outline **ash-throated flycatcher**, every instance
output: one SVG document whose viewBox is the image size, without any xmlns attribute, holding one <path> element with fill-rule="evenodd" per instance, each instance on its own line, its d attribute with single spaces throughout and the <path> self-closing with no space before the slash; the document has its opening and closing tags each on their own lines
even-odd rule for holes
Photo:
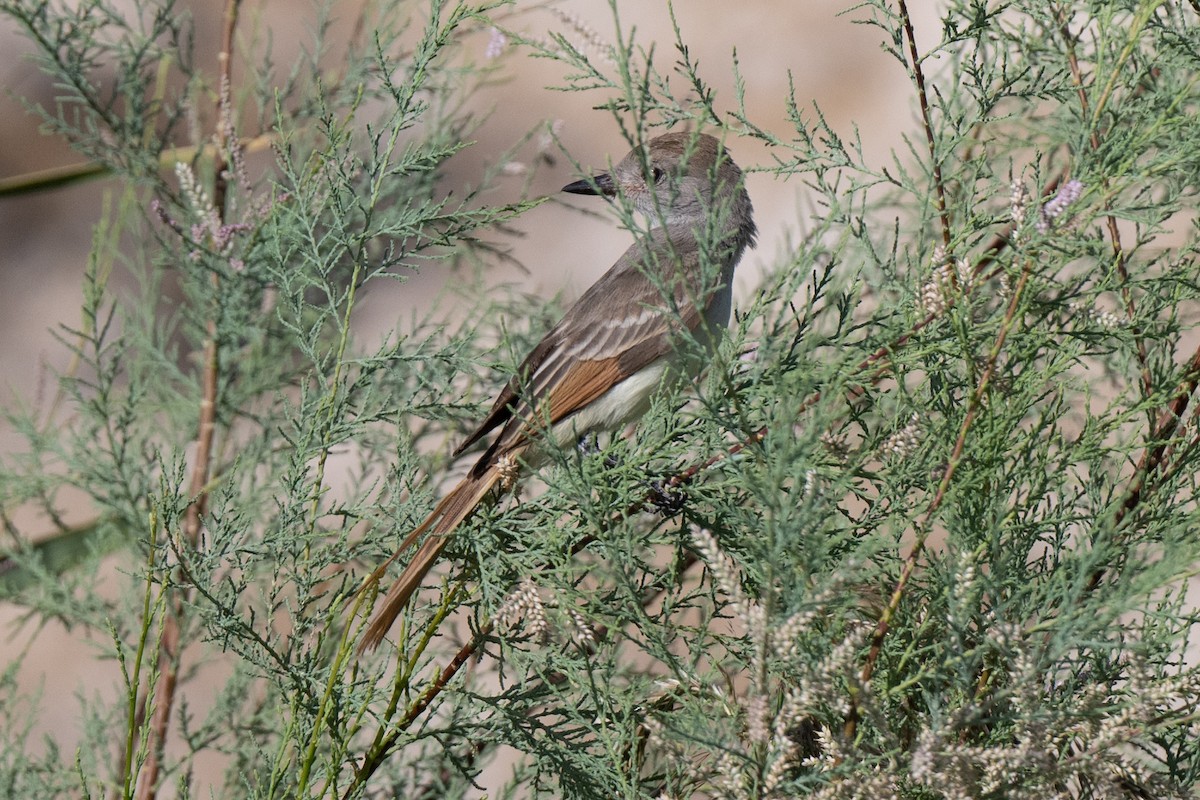
<svg viewBox="0 0 1200 800">
<path fill-rule="evenodd" d="M 455 457 L 497 428 L 501 431 L 467 476 L 439 502 L 427 519 L 408 535 L 394 555 L 374 572 L 367 585 L 379 580 L 388 566 L 425 535 L 420 546 L 371 619 L 359 649 L 368 651 L 379 644 L 442 551 L 451 532 L 474 510 L 496 484 L 508 485 L 514 479 L 517 459 L 547 433 L 559 446 L 572 444 L 593 431 L 615 429 L 643 414 L 668 371 L 696 374 L 704 364 L 675 356 L 675 338 L 684 332 L 711 346 L 716 329 L 727 325 L 731 309 L 731 283 L 735 265 L 756 236 L 751 203 L 743 185 L 742 174 L 715 138 L 704 134 L 670 133 L 650 140 L 644 154 L 635 148 L 609 172 L 569 184 L 563 192 L 623 197 L 651 220 L 651 231 L 633 246 L 574 304 L 526 358 L 477 428 L 454 452 Z"/>
</svg>

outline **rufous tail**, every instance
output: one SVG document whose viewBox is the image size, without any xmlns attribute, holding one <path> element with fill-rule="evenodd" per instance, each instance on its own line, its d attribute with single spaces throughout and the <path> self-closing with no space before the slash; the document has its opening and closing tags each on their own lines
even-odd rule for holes
<svg viewBox="0 0 1200 800">
<path fill-rule="evenodd" d="M 377 606 L 358 647 L 359 654 L 375 649 L 403 611 L 446 545 L 450 533 L 470 515 L 501 477 L 500 470 L 493 464 L 477 475 L 470 474 L 443 498 L 424 522 L 409 534 L 394 554 L 374 571 L 364 585 L 364 591 L 381 580 L 388 567 L 427 532 L 429 533 L 400 576 L 388 591 L 381 604 Z"/>
</svg>

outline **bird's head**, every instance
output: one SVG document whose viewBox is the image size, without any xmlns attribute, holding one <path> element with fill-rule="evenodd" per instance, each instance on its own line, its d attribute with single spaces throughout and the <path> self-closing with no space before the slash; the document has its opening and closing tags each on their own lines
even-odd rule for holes
<svg viewBox="0 0 1200 800">
<path fill-rule="evenodd" d="M 620 195 L 658 224 L 700 224 L 720 206 L 722 214 L 729 214 L 729 227 L 740 228 L 749 223 L 751 213 L 750 202 L 742 183 L 742 173 L 725 152 L 719 141 L 710 135 L 686 132 L 673 132 L 656 137 L 647 143 L 645 153 L 635 148 L 609 171 L 564 186 L 563 191 L 574 194 L 611 196 Z"/>
</svg>

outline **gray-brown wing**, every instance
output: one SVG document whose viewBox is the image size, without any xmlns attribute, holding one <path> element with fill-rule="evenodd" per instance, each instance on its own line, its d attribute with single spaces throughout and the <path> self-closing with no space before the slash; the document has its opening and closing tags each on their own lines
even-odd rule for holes
<svg viewBox="0 0 1200 800">
<path fill-rule="evenodd" d="M 682 277 L 696 274 L 700 257 L 693 246 L 689 251 L 657 235 L 650 240 L 650 254 L 644 244 L 636 244 L 575 303 L 522 364 L 515 379 L 506 386 L 481 425 L 464 444 L 464 448 L 502 424 L 501 434 L 480 460 L 477 470 L 489 463 L 496 454 L 526 443 L 541 427 L 561 421 L 591 403 L 616 384 L 672 351 L 671 330 L 680 327 L 694 331 L 703 317 Z M 664 300 L 664 290 L 639 271 L 639 264 L 667 259 L 679 268 L 659 270 L 674 273 L 674 310 Z"/>
</svg>

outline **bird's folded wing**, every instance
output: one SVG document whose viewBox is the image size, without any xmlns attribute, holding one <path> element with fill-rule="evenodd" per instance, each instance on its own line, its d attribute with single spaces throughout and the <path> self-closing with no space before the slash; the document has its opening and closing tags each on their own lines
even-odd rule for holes
<svg viewBox="0 0 1200 800">
<path fill-rule="evenodd" d="M 614 386 L 672 351 L 671 332 L 680 329 L 695 330 L 703 316 L 694 296 L 678 277 L 674 281 L 674 309 L 664 299 L 664 289 L 648 279 L 637 266 L 647 260 L 646 245 L 634 244 L 611 269 L 578 300 L 521 365 L 516 378 L 506 386 L 481 424 L 456 451 L 456 455 L 502 424 L 502 433 L 488 451 L 487 457 L 527 442 L 540 429 L 560 422 L 603 395 Z M 678 276 L 697 269 L 698 253 L 694 250 L 680 252 L 666 241 L 651 241 L 653 257 L 669 259 L 679 265 Z"/>
</svg>

